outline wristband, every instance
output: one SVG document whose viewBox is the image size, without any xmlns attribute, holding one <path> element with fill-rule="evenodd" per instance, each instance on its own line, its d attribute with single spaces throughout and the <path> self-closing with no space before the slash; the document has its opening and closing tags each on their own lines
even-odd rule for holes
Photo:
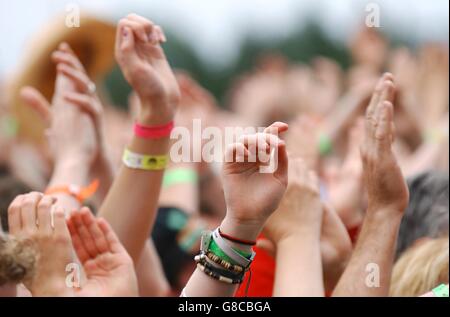
<svg viewBox="0 0 450 317">
<path fill-rule="evenodd" d="M 226 234 L 222 233 L 219 226 L 218 231 L 220 235 L 220 236 L 230 241 L 240 244 L 253 246 L 256 245 L 256 241 L 252 241 L 235 238 Z"/>
<path fill-rule="evenodd" d="M 214 245 L 213 242 L 222 250 L 224 254 L 228 256 L 232 261 L 232 262 L 241 266 L 245 268 L 248 268 L 252 262 L 255 255 L 254 251 L 250 254 L 246 254 L 239 250 L 239 251 L 231 247 L 220 235 L 217 228 L 212 234 L 212 238 L 211 245 Z"/>
<path fill-rule="evenodd" d="M 93 196 L 97 190 L 99 186 L 99 180 L 95 178 L 88 186 L 84 187 L 80 187 L 76 185 L 68 185 L 56 186 L 48 188 L 45 192 L 46 195 L 56 194 L 57 193 L 64 193 L 70 195 L 76 199 L 82 204 L 85 200 Z"/>
<path fill-rule="evenodd" d="M 162 185 L 162 186 L 166 188 L 172 186 L 172 185 L 183 184 L 196 184 L 198 180 L 198 175 L 196 171 L 192 169 L 184 168 L 176 168 L 178 169 L 173 169 L 167 170 L 164 174 Z"/>
<path fill-rule="evenodd" d="M 231 264 L 240 266 L 247 270 L 252 262 L 255 255 L 253 250 L 249 253 L 239 250 L 234 249 L 229 246 L 226 241 L 219 236 L 221 240 L 221 246 L 217 243 L 213 237 L 214 232 L 204 231 L 201 240 L 201 247 L 200 249 L 201 253 L 206 254 L 210 252 L 227 262 Z"/>
<path fill-rule="evenodd" d="M 432 291 L 436 297 L 449 297 L 449 286 L 444 284 L 441 284 L 432 290 Z"/>
<path fill-rule="evenodd" d="M 136 122 L 134 125 L 134 134 L 139 137 L 152 139 L 165 137 L 170 136 L 170 134 L 174 126 L 174 122 L 170 120 L 170 122 L 164 125 L 158 126 L 145 126 L 140 124 Z"/>
<path fill-rule="evenodd" d="M 7 138 L 11 138 L 17 135 L 19 129 L 19 125 L 16 119 L 12 116 L 9 115 L 5 115 L 0 118 L 0 135 L 1 135 Z"/>
<path fill-rule="evenodd" d="M 445 132 L 440 130 L 441 129 L 428 129 L 428 130 L 424 132 L 422 138 L 424 142 L 431 144 L 438 144 L 446 137 L 448 137 L 448 131 L 446 134 Z"/>
<path fill-rule="evenodd" d="M 151 171 L 158 170 L 163 170 L 167 166 L 168 160 L 168 155 L 144 155 L 132 152 L 125 148 L 122 159 L 123 164 L 129 168 L 136 169 Z"/>
<path fill-rule="evenodd" d="M 202 255 L 196 259 L 197 263 L 197 267 L 203 272 L 216 280 L 230 284 L 241 284 L 243 280 L 243 274 L 234 274 L 229 271 L 216 267 L 207 262 L 205 255 Z"/>
<path fill-rule="evenodd" d="M 331 139 L 326 135 L 327 134 L 321 133 L 318 138 L 318 147 L 319 153 L 321 156 L 325 156 L 332 152 L 332 143 Z"/>
</svg>

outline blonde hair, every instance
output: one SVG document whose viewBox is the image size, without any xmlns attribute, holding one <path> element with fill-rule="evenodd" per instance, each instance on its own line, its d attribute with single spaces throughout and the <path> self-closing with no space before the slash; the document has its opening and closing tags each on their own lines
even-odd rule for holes
<svg viewBox="0 0 450 317">
<path fill-rule="evenodd" d="M 9 235 L 5 235 L 0 232 L 0 287 L 7 284 L 17 284 L 29 278 L 33 275 L 36 259 L 36 250 L 33 244 L 30 240 L 19 240 Z"/>
<path fill-rule="evenodd" d="M 419 296 L 429 291 L 440 284 L 449 284 L 449 236 L 440 238 L 427 240 L 415 246 L 410 247 L 399 259 L 394 265 L 391 283 L 390 292 L 390 296 Z"/>
</svg>

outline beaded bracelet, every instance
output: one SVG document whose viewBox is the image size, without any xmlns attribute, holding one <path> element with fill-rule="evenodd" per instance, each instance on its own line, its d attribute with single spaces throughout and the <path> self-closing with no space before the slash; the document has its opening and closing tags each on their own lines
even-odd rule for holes
<svg viewBox="0 0 450 317">
<path fill-rule="evenodd" d="M 245 290 L 245 296 L 247 296 L 248 290 L 250 285 L 250 281 L 252 276 L 250 266 L 255 256 L 255 252 L 247 253 L 241 250 L 235 250 L 220 236 L 217 229 L 212 233 L 207 231 L 203 232 L 201 240 L 200 255 L 196 256 L 197 268 L 212 278 L 230 284 L 241 284 L 247 271 L 249 272 L 247 284 Z M 213 264 L 220 265 L 223 269 L 217 267 Z M 217 239 L 221 242 L 216 243 L 215 239 Z M 234 261 L 233 258 L 238 259 L 238 261 Z M 221 246 L 225 248 L 224 250 Z"/>
<path fill-rule="evenodd" d="M 240 276 L 240 278 L 234 278 L 225 274 L 226 271 L 220 269 L 215 267 L 210 264 L 203 258 L 204 259 L 200 260 L 197 264 L 197 268 L 198 268 L 203 272 L 213 278 L 222 282 L 224 282 L 230 284 L 241 284 L 243 281 L 243 275 Z"/>
<path fill-rule="evenodd" d="M 242 273 L 243 271 L 247 271 L 247 269 L 245 269 L 242 267 L 241 266 L 232 264 L 222 259 L 213 253 L 209 251 L 206 254 L 206 255 L 210 260 L 219 265 L 220 265 L 228 270 L 233 271 L 237 273 Z"/>
</svg>

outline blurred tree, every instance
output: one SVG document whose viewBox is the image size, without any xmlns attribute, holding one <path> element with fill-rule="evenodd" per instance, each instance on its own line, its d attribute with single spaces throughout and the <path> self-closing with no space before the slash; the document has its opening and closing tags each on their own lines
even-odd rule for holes
<svg viewBox="0 0 450 317">
<path fill-rule="evenodd" d="M 181 38 L 167 31 L 168 42 L 163 47 L 172 66 L 186 71 L 217 97 L 219 101 L 223 102 L 226 93 L 235 78 L 244 72 L 251 70 L 260 55 L 275 52 L 283 55 L 293 62 L 309 63 L 314 57 L 323 56 L 336 60 L 345 70 L 350 64 L 350 56 L 344 44 L 332 41 L 316 22 L 310 21 L 305 27 L 285 38 L 277 40 L 264 40 L 255 38 L 251 33 L 247 35 L 238 57 L 235 61 L 220 71 L 213 70 L 200 59 L 190 45 Z M 118 69 L 114 69 L 105 81 L 111 95 L 113 102 L 118 105 L 126 105 L 128 95 L 131 89 L 126 83 Z"/>
</svg>

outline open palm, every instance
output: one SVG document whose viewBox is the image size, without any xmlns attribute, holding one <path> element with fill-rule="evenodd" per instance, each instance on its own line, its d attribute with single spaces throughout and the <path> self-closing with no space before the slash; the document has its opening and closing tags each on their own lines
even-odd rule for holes
<svg viewBox="0 0 450 317">
<path fill-rule="evenodd" d="M 137 296 L 138 294 L 136 277 L 132 260 L 107 222 L 103 219 L 96 219 L 92 214 L 88 208 L 84 208 L 79 211 L 73 213 L 68 221 L 68 225 L 72 238 L 73 245 L 79 259 L 83 266 L 87 280 L 77 292 L 77 296 Z"/>
</svg>

